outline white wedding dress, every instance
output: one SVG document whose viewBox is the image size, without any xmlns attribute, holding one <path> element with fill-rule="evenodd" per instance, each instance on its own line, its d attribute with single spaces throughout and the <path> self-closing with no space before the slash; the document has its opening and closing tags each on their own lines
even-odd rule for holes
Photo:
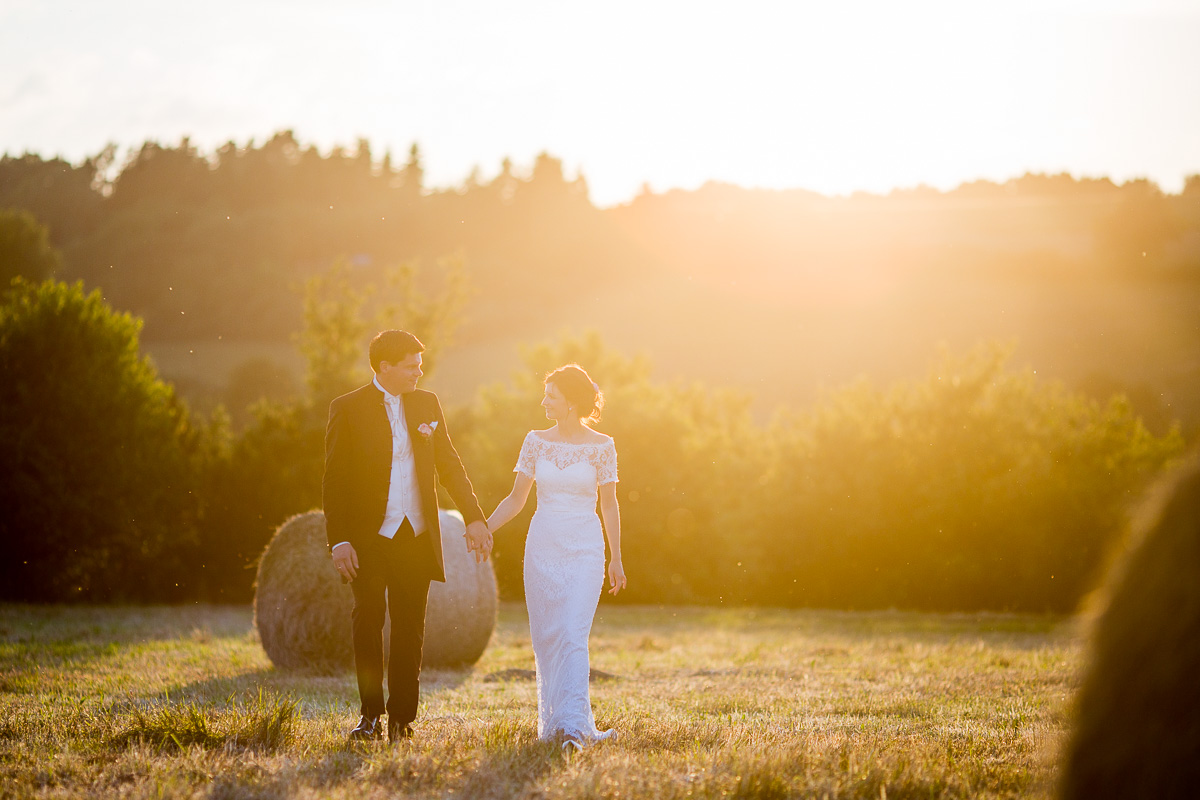
<svg viewBox="0 0 1200 800">
<path fill-rule="evenodd" d="M 597 730 L 590 702 L 588 638 L 605 578 L 605 549 L 602 527 L 596 512 L 598 485 L 617 482 L 616 450 L 611 439 L 599 444 L 577 444 L 546 441 L 533 430 L 526 435 L 515 470 L 536 480 L 537 508 L 529 528 L 524 557 L 524 582 L 536 668 L 539 740 L 560 738 L 580 744 L 609 737 L 616 732 Z"/>
</svg>

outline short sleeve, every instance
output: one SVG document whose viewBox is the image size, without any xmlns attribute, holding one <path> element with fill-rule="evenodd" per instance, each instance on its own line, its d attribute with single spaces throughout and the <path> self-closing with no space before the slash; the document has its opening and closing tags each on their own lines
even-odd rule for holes
<svg viewBox="0 0 1200 800">
<path fill-rule="evenodd" d="M 596 465 L 597 481 L 600 485 L 618 482 L 617 461 L 617 456 L 614 443 L 611 439 L 600 448 Z"/>
<path fill-rule="evenodd" d="M 523 474 L 531 478 L 535 478 L 536 458 L 536 437 L 531 430 L 524 439 L 517 463 L 513 471 Z"/>
</svg>

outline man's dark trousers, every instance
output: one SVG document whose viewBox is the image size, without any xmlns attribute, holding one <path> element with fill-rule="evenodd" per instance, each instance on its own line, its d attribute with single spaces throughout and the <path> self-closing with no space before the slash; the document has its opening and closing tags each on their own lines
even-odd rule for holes
<svg viewBox="0 0 1200 800">
<path fill-rule="evenodd" d="M 409 724 L 416 718 L 419 695 L 419 676 L 422 654 L 424 623 L 432 567 L 435 563 L 429 531 L 416 536 L 410 523 L 406 518 L 392 540 L 378 534 L 368 543 L 367 552 L 360 553 L 358 575 L 351 583 L 355 602 L 352 617 L 352 631 L 362 716 L 375 717 L 384 713 L 382 631 L 386 609 L 391 619 L 390 643 L 388 665 L 388 699 L 386 705 L 389 726 Z"/>
</svg>

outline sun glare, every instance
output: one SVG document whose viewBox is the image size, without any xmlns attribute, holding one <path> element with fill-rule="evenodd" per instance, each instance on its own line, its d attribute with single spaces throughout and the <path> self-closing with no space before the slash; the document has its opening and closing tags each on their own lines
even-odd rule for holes
<svg viewBox="0 0 1200 800">
<path fill-rule="evenodd" d="M 288 128 L 328 149 L 367 137 L 376 150 L 400 154 L 419 141 L 430 185 L 456 186 L 476 167 L 489 178 L 508 156 L 520 167 L 545 150 L 587 176 L 594 201 L 604 206 L 629 200 L 646 181 L 655 189 L 694 188 L 708 179 L 769 188 L 802 187 L 834 195 L 928 184 L 945 188 L 982 177 L 1003 180 L 1031 171 L 1152 178 L 1173 192 L 1200 161 L 1194 139 L 1177 133 L 1200 128 L 1200 106 L 1185 99 L 1200 95 L 1200 14 L 1183 2 L 950 2 L 746 3 L 737 5 L 615 2 L 592 8 L 526 0 L 504 5 L 457 0 L 415 7 L 371 3 L 301 4 L 301 12 L 279 17 L 270 6 L 215 0 L 187 24 L 136 14 L 136 2 L 119 0 L 110 9 L 81 11 L 75 27 L 42 46 L 35 31 L 52 29 L 53 4 L 24 4 L 0 12 L 0 26 L 31 31 L 0 54 L 0 148 L 56 152 L 79 160 L 111 141 L 129 147 L 148 138 L 174 142 L 185 135 L 202 148 L 267 136 Z"/>
</svg>

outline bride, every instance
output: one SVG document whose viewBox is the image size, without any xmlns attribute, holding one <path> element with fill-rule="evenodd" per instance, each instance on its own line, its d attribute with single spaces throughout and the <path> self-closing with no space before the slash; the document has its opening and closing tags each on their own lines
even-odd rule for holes
<svg viewBox="0 0 1200 800">
<path fill-rule="evenodd" d="M 581 748 L 588 741 L 611 737 L 616 731 L 598 731 L 590 704 L 588 638 L 604 581 L 605 533 L 611 554 L 608 570 L 612 596 L 627 586 L 620 552 L 620 519 L 616 493 L 617 471 L 616 452 L 612 438 L 589 429 L 588 425 L 599 420 L 603 399 L 598 387 L 581 367 L 572 363 L 547 374 L 542 405 L 554 427 L 527 433 L 520 452 L 513 489 L 498 505 L 486 523 L 493 534 L 522 510 L 534 481 L 537 485 L 537 508 L 529 528 L 524 557 L 524 581 L 537 679 L 539 740 L 558 740 Z M 596 514 L 598 488 L 603 528 Z"/>
</svg>

